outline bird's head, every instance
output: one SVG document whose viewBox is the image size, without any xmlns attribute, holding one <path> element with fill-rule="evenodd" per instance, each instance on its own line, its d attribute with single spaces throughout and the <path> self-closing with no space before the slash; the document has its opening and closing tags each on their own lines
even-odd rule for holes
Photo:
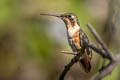
<svg viewBox="0 0 120 80">
<path fill-rule="evenodd" d="M 40 15 L 53 16 L 57 17 L 61 19 L 65 22 L 67 29 L 69 27 L 73 27 L 77 25 L 79 25 L 77 16 L 75 14 L 71 13 L 66 13 L 64 14 L 40 14 Z"/>
</svg>

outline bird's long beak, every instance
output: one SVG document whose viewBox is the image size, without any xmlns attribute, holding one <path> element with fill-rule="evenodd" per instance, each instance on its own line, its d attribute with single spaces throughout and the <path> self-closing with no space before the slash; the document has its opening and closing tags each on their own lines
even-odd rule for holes
<svg viewBox="0 0 120 80">
<path fill-rule="evenodd" d="M 39 15 L 50 16 L 54 16 L 60 18 L 61 18 L 63 17 L 59 14 L 41 14 Z"/>
</svg>

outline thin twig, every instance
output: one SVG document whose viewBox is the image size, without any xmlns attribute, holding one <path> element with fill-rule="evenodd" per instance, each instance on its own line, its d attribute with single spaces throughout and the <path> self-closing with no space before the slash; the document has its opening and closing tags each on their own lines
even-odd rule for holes
<svg viewBox="0 0 120 80">
<path fill-rule="evenodd" d="M 61 51 L 61 53 L 73 55 L 77 55 L 78 52 L 71 52 L 65 51 Z"/>
</svg>

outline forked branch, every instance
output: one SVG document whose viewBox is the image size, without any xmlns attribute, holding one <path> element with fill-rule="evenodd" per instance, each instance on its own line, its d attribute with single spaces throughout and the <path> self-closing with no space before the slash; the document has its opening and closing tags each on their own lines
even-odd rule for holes
<svg viewBox="0 0 120 80">
<path fill-rule="evenodd" d="M 98 74 L 96 75 L 98 76 L 95 76 L 94 80 L 100 80 L 104 77 L 108 75 L 108 74 L 112 72 L 117 65 L 120 59 L 120 54 L 116 55 L 117 56 L 112 56 L 112 51 L 111 53 L 105 44 L 97 33 L 92 27 L 90 24 L 87 24 L 88 29 L 89 29 L 95 38 L 102 48 L 102 49 L 97 47 L 96 45 L 90 42 L 88 42 L 84 40 L 83 41 L 84 45 L 88 46 L 89 47 L 104 58 L 108 59 L 110 62 L 105 66 L 100 69 Z M 80 52 L 82 51 L 78 52 L 74 52 L 76 53 L 68 52 L 62 52 L 67 54 L 71 54 L 75 55 L 71 60 L 69 63 L 69 64 L 66 65 L 63 71 L 60 76 L 59 80 L 64 80 L 64 78 L 66 74 L 75 63 L 77 63 L 80 57 Z"/>
</svg>

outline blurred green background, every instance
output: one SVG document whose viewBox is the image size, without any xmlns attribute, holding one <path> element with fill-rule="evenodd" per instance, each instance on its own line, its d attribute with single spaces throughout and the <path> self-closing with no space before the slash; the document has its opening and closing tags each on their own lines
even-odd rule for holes
<svg viewBox="0 0 120 80">
<path fill-rule="evenodd" d="M 58 80 L 59 76 L 64 68 L 64 65 L 68 63 L 73 56 L 69 55 L 62 54 L 61 51 L 71 51 L 71 49 L 68 44 L 67 42 L 66 31 L 64 23 L 59 19 L 52 17 L 40 16 L 41 13 L 65 13 L 69 12 L 74 13 L 78 16 L 81 27 L 88 36 L 91 42 L 95 43 L 97 45 L 96 41 L 89 31 L 84 25 L 88 23 L 92 24 L 97 31 L 106 43 L 112 52 L 117 53 L 119 52 L 120 44 L 120 29 L 118 26 L 120 23 L 120 1 L 118 0 L 0 0 L 0 80 Z M 102 62 L 102 58 L 94 52 L 93 53 L 92 66 L 92 70 L 91 72 L 87 74 L 80 68 L 79 64 L 75 64 L 66 76 L 64 80 L 89 80 L 93 78 L 95 74 L 101 66 Z M 103 79 L 106 80 L 118 80 L 120 79 L 119 75 L 120 71 L 119 66 L 107 77 Z"/>
</svg>

